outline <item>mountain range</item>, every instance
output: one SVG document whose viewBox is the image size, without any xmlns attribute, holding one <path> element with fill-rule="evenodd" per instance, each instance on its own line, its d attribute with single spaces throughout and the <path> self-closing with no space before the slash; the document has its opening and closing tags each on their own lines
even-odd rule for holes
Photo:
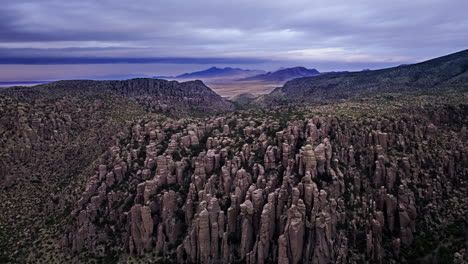
<svg viewBox="0 0 468 264">
<path fill-rule="evenodd" d="M 212 67 L 205 70 L 173 76 L 156 76 L 153 78 L 182 80 L 197 79 L 203 80 L 216 79 L 223 79 L 229 81 L 253 81 L 270 82 L 281 83 L 292 79 L 319 75 L 321 73 L 315 69 L 308 69 L 304 67 L 280 68 L 279 70 L 271 72 L 266 72 L 262 70 L 252 70 L 228 67 L 224 68 Z"/>
<path fill-rule="evenodd" d="M 315 69 L 308 69 L 304 67 L 295 67 L 289 68 L 281 69 L 277 71 L 271 72 L 266 73 L 240 79 L 240 81 L 256 81 L 277 82 L 282 82 L 297 78 L 313 76 L 320 75 L 320 72 Z"/>
<path fill-rule="evenodd" d="M 212 67 L 205 70 L 189 73 L 185 73 L 180 75 L 174 76 L 156 76 L 153 78 L 166 79 L 185 79 L 183 80 L 192 79 L 220 78 L 231 79 L 240 78 L 257 75 L 265 72 L 261 70 L 252 70 L 237 68 L 226 67 L 224 68 Z"/>
</svg>

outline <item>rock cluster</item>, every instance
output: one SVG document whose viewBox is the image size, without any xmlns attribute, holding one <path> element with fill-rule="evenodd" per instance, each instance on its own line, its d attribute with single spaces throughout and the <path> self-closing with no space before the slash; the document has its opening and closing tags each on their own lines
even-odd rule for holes
<svg viewBox="0 0 468 264">
<path fill-rule="evenodd" d="M 437 219 L 450 219 L 448 215 L 460 215 L 464 206 L 439 198 L 459 188 L 454 183 L 464 183 L 465 168 L 462 164 L 467 161 L 463 135 L 452 130 L 450 142 L 444 135 L 433 132 L 450 128 L 442 119 L 435 125 L 428 119 L 417 120 L 412 115 L 390 120 L 384 118 L 360 121 L 356 120 L 316 117 L 304 120 L 291 120 L 281 127 L 267 118 L 241 118 L 235 114 L 182 124 L 168 119 L 161 123 L 144 121 L 145 125 L 133 124 L 131 137 L 111 148 L 111 154 L 97 169 L 70 216 L 79 220 L 69 226 L 62 240 L 62 246 L 77 254 L 84 250 L 98 254 L 98 244 L 112 239 L 117 245 L 107 245 L 106 250 L 111 251 L 123 250 L 133 255 L 142 257 L 152 252 L 180 263 L 232 263 L 240 260 L 250 263 L 344 263 L 364 261 L 382 262 L 386 259 L 397 261 L 406 260 L 402 253 L 413 245 L 419 231 L 434 232 L 444 224 L 434 222 L 433 218 L 427 218 L 428 211 L 437 214 Z M 448 208 L 447 204 L 456 205 L 456 209 L 435 213 L 432 208 Z M 434 147 L 443 143 L 448 145 L 442 149 Z"/>
</svg>

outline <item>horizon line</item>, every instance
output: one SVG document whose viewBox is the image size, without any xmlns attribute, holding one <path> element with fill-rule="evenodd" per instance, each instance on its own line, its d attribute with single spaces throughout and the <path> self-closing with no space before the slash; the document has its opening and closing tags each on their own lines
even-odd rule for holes
<svg viewBox="0 0 468 264">
<path fill-rule="evenodd" d="M 233 58 L 211 57 L 202 58 L 178 57 L 162 57 L 142 58 L 120 57 L 115 57 L 111 58 L 107 57 L 27 57 L 29 58 L 21 57 L 4 57 L 0 59 L 0 64 L 9 65 L 52 65 L 75 64 L 259 64 L 268 62 L 272 62 L 272 60 L 249 58 Z"/>
</svg>

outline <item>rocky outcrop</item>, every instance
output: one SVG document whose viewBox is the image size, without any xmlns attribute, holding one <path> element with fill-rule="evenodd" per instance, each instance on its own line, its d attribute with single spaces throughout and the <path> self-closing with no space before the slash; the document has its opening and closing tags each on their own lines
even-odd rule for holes
<svg viewBox="0 0 468 264">
<path fill-rule="evenodd" d="M 139 255 L 143 255 L 146 250 L 150 250 L 152 246 L 153 232 L 153 228 L 154 224 L 151 216 L 151 212 L 150 208 L 146 206 L 142 206 L 137 204 L 131 208 L 130 213 L 130 226 L 129 249 L 130 253 L 135 253 Z"/>
<path fill-rule="evenodd" d="M 297 122 L 292 122 L 269 138 L 255 131 L 268 129 L 269 122 L 245 122 L 236 124 L 242 136 L 254 140 L 249 144 L 239 144 L 236 148 L 224 138 L 233 131 L 221 121 L 210 127 L 189 125 L 187 130 L 172 138 L 172 149 L 184 148 L 188 157 L 193 153 L 190 161 L 173 161 L 172 152 L 157 156 L 150 144 L 158 137 L 146 138 L 145 168 L 135 165 L 134 172 L 143 182 L 136 185 L 135 203 L 122 223 L 129 222 L 129 253 L 140 256 L 152 250 L 160 253 L 176 248 L 177 261 L 208 263 L 243 261 L 250 263 L 345 263 L 359 261 L 383 262 L 386 257 L 400 260 L 402 248 L 411 247 L 418 229 L 418 207 L 423 208 L 430 200 L 430 192 L 422 188 L 412 189 L 423 182 L 433 182 L 428 178 L 414 178 L 427 170 L 414 165 L 423 160 L 420 148 L 409 148 L 396 157 L 391 154 L 391 149 L 400 146 L 398 134 L 407 132 L 401 124 L 409 121 L 395 120 L 392 126 L 389 120 L 375 121 L 367 126 L 337 120 L 323 118 Z M 120 184 L 109 173 L 116 170 L 113 164 L 103 164 L 97 167 L 97 178 L 109 186 Z M 133 140 L 145 140 L 146 131 L 134 126 Z M 87 241 L 93 241 L 93 236 L 79 240 L 83 248 L 90 248 Z M 438 163 L 449 157 L 442 155 L 440 160 L 432 156 L 426 156 Z M 191 152 L 200 146 L 207 147 L 202 152 Z M 161 134 L 167 133 L 167 129 L 160 127 Z M 437 135 L 432 135 L 430 140 L 437 141 Z M 154 165 L 150 165 L 149 159 L 155 159 Z M 462 169 L 446 167 L 448 171 Z M 418 198 L 426 201 L 418 205 Z M 98 188 L 91 184 L 90 191 Z M 83 197 L 93 196 L 84 192 Z M 138 159 L 138 155 L 132 155 L 132 159 Z M 365 133 L 356 133 L 364 129 Z M 104 212 L 109 209 L 97 209 Z"/>
<path fill-rule="evenodd" d="M 423 254 L 429 258 L 438 245 L 421 241 L 442 241 L 453 247 L 452 258 L 459 260 L 464 241 L 460 236 L 466 211 L 466 147 L 465 108 L 459 105 L 437 108 L 433 111 L 418 108 L 417 112 L 396 115 L 355 117 L 319 113 L 308 107 L 272 109 L 269 114 L 254 110 L 195 118 L 175 119 L 149 113 L 117 126 L 101 121 L 86 122 L 88 117 L 110 107 L 97 106 L 92 112 L 90 106 L 81 113 L 60 101 L 51 108 L 19 105 L 3 111 L 9 115 L 1 115 L 1 132 L 7 140 L 1 140 L 2 168 L 2 197 L 6 202 L 2 207 L 11 221 L 1 221 L 2 227 L 22 220 L 23 211 L 10 200 L 24 203 L 37 197 L 7 198 L 6 194 L 19 194 L 21 189 L 44 196 L 41 208 L 56 219 L 33 216 L 39 221 L 49 219 L 40 236 L 59 236 L 55 256 L 65 256 L 76 262 L 85 257 L 96 259 L 116 257 L 108 262 L 152 261 L 173 261 L 179 263 L 362 263 L 406 263 L 417 260 Z M 95 125 L 101 129 L 90 134 L 89 147 L 103 146 L 77 175 L 68 172 L 71 185 L 40 164 L 41 160 L 62 174 L 67 158 L 74 169 L 74 161 L 87 153 L 61 151 L 62 144 L 69 151 L 89 135 L 77 133 Z M 34 164 L 39 172 L 24 169 L 18 162 Z M 42 194 L 33 190 L 47 184 L 52 192 Z M 323 105 L 319 111 L 335 111 L 334 106 Z M 30 179 L 26 172 L 34 174 L 28 185 L 21 184 L 22 179 Z M 48 152 L 57 149 L 49 159 L 38 154 Z M 59 164 L 52 162 L 56 154 Z M 32 213 L 38 210 L 29 206 Z"/>
</svg>

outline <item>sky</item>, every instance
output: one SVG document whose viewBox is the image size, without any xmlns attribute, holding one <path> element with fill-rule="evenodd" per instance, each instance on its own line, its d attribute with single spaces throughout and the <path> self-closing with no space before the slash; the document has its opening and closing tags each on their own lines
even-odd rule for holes
<svg viewBox="0 0 468 264">
<path fill-rule="evenodd" d="M 281 67 L 303 66 L 325 71 L 376 69 L 417 62 L 463 50 L 468 48 L 468 15 L 468 0 L 385 0 L 344 0 L 340 1 L 304 0 L 265 1 L 245 0 L 227 1 L 217 0 L 90 0 L 70 1 L 56 0 L 0 0 L 0 81 L 27 81 L 90 78 L 94 79 L 119 78 L 145 75 L 150 76 L 173 75 L 205 69 L 213 66 L 224 67 L 230 66 L 251 69 L 275 70 Z"/>
</svg>

